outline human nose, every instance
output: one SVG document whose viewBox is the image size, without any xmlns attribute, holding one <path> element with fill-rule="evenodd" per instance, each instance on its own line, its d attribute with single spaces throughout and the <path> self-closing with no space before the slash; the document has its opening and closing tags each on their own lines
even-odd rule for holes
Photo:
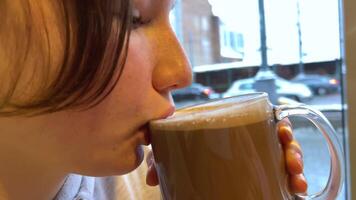
<svg viewBox="0 0 356 200">
<path fill-rule="evenodd" d="M 192 83 L 192 75 L 191 66 L 184 51 L 172 29 L 168 29 L 168 30 L 160 32 L 161 37 L 159 37 L 159 41 L 157 46 L 157 56 L 156 65 L 153 71 L 153 85 L 156 90 L 162 92 L 166 92 L 171 90 L 176 89 L 182 88 L 188 86 Z"/>
</svg>

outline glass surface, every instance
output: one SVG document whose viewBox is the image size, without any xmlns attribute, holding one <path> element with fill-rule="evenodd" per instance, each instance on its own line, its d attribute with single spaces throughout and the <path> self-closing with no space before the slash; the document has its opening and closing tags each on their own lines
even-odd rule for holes
<svg viewBox="0 0 356 200">
<path fill-rule="evenodd" d="M 175 7 L 171 13 L 171 19 L 172 25 L 190 60 L 194 74 L 194 83 L 191 90 L 184 89 L 173 92 L 173 97 L 178 108 L 218 98 L 258 91 L 268 92 L 275 104 L 307 104 L 321 111 L 329 120 L 337 132 L 340 143 L 344 145 L 346 142 L 343 112 L 346 107 L 342 101 L 343 92 L 342 87 L 340 46 L 339 0 L 315 0 L 311 1 L 293 0 L 255 0 L 251 1 L 235 0 L 177 0 Z M 301 145 L 304 153 L 305 172 L 309 185 L 308 193 L 314 193 L 324 188 L 329 174 L 329 158 L 327 146 L 312 124 L 308 121 L 297 117 L 291 117 L 294 133 Z M 344 189 L 339 200 L 348 199 Z"/>
</svg>

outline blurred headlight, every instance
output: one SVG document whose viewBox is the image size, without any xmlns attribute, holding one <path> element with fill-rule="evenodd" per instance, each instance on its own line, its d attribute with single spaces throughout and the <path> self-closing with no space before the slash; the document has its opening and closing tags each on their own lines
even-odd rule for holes
<svg viewBox="0 0 356 200">
<path fill-rule="evenodd" d="M 329 82 L 329 83 L 333 85 L 337 85 L 338 84 L 338 80 L 334 79 L 330 79 Z"/>
</svg>

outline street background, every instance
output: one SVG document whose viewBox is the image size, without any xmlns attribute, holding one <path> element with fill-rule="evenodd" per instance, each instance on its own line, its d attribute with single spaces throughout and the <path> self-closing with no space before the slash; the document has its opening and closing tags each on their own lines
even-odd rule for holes
<svg viewBox="0 0 356 200">
<path fill-rule="evenodd" d="M 194 87 L 174 93 L 177 108 L 194 104 L 221 97 L 232 96 L 248 92 L 261 91 L 268 92 L 271 100 L 278 95 L 307 104 L 324 113 L 336 130 L 338 135 L 339 141 L 343 147 L 349 142 L 344 133 L 347 128 L 342 121 L 343 111 L 347 106 L 342 106 L 341 99 L 343 83 L 342 67 L 345 62 L 341 55 L 343 36 L 340 32 L 343 28 L 339 24 L 342 20 L 342 6 L 338 0 L 315 0 L 311 1 L 293 0 L 256 0 L 252 1 L 236 0 L 176 0 L 175 8 L 171 13 L 171 23 L 187 55 L 192 66 Z M 294 132 L 304 151 L 305 172 L 309 185 L 309 193 L 319 192 L 325 185 L 329 174 L 329 155 L 325 142 L 309 121 L 291 117 Z M 337 200 L 351 199 L 344 192 Z M 187 97 L 195 100 L 185 101 Z M 271 84 L 271 80 L 275 80 L 275 85 Z M 306 80 L 306 76 L 314 80 Z"/>
</svg>

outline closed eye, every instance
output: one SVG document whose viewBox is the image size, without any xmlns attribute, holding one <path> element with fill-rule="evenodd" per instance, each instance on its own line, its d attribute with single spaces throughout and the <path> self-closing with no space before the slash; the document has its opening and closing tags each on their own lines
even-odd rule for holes
<svg viewBox="0 0 356 200">
<path fill-rule="evenodd" d="M 132 25 L 132 28 L 135 29 L 139 27 L 144 24 L 144 23 L 141 16 L 136 17 L 138 16 L 133 16 L 132 19 L 132 23 L 131 21 Z"/>
<path fill-rule="evenodd" d="M 132 27 L 132 29 L 136 29 L 141 27 L 142 26 L 146 25 L 146 24 L 150 23 L 150 20 L 145 20 L 141 17 L 143 16 L 135 16 L 135 14 L 132 18 L 132 23 L 131 21 Z"/>
</svg>

